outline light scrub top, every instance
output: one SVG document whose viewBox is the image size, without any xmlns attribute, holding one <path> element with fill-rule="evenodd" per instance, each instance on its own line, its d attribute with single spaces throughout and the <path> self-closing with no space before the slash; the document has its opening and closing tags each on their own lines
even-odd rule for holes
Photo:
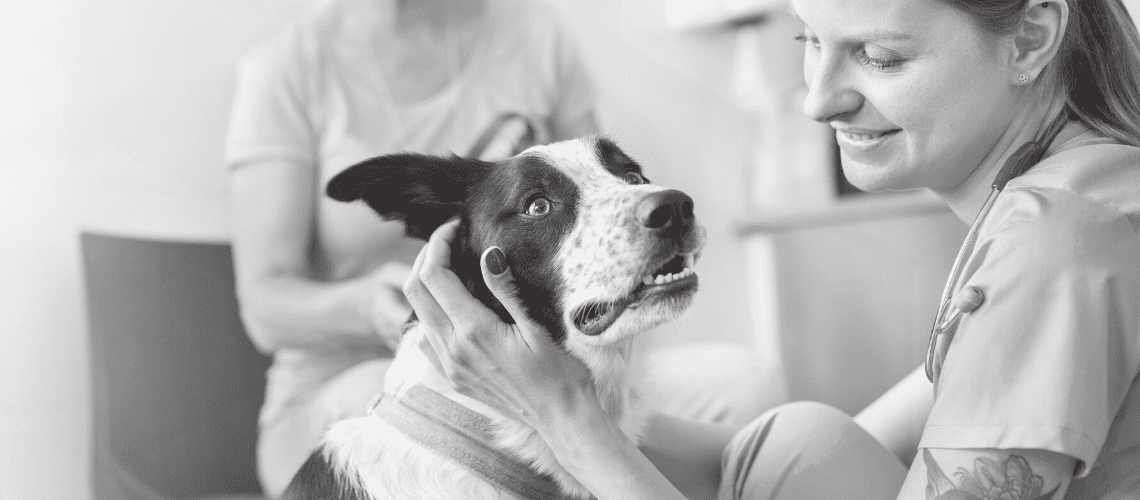
<svg viewBox="0 0 1140 500">
<path fill-rule="evenodd" d="M 1140 307 L 1140 148 L 1122 145 L 1077 123 L 1070 123 L 1042 162 L 1008 184 L 982 226 L 975 249 L 969 257 L 959 287 L 974 286 L 985 292 L 984 304 L 962 318 L 945 357 L 934 406 L 919 446 L 927 448 L 955 448 L 1042 449 L 1067 454 L 1080 462 L 1066 499 L 1120 499 L 1140 497 Z"/>
<path fill-rule="evenodd" d="M 411 263 L 422 243 L 402 236 L 402 224 L 382 221 L 366 204 L 338 203 L 323 194 L 327 181 L 345 168 L 370 157 L 404 151 L 443 154 L 466 154 L 482 133 L 500 114 L 517 113 L 546 128 L 545 137 L 557 137 L 593 109 L 595 89 L 568 35 L 547 5 L 527 0 L 488 0 L 474 51 L 459 77 L 437 94 L 413 105 L 397 105 L 389 94 L 374 44 L 383 42 L 393 23 L 394 0 L 333 0 L 320 2 L 302 20 L 246 55 L 240 65 L 226 153 L 228 168 L 282 160 L 292 167 L 312 172 L 315 199 L 312 272 L 316 280 L 339 280 L 361 275 L 392 259 Z M 331 345 L 309 349 L 282 349 L 275 352 L 262 413 L 262 425 L 272 423 L 288 407 L 302 401 L 336 375 L 356 363 L 389 353 L 377 343 L 375 350 Z M 253 330 L 263 327 L 246 316 L 246 327 Z"/>
</svg>

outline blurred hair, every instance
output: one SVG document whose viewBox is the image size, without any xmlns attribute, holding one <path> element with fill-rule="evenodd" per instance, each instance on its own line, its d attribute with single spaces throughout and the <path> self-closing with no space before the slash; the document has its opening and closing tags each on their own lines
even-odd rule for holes
<svg viewBox="0 0 1140 500">
<path fill-rule="evenodd" d="M 1070 10 L 1069 23 L 1058 52 L 1044 74 L 1067 96 L 1067 110 L 1095 130 L 1129 145 L 1140 146 L 1140 34 L 1121 0 L 1057 0 L 1067 2 Z M 1017 32 L 1028 0 L 941 0 L 969 15 L 982 31 L 994 36 L 1005 36 Z"/>
</svg>

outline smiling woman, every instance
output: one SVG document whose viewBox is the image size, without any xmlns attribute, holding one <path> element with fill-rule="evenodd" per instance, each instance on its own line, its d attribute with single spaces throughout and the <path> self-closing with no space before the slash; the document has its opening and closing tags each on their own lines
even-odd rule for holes
<svg viewBox="0 0 1140 500">
<path fill-rule="evenodd" d="M 979 28 L 966 20 L 959 9 L 939 1 L 875 2 L 879 7 L 853 1 L 838 9 L 821 8 L 828 0 L 803 0 L 792 3 L 804 24 L 804 37 L 807 41 L 804 70 L 809 89 L 804 111 L 815 120 L 829 123 L 836 129 L 844 173 L 852 184 L 867 191 L 928 187 L 944 193 L 955 189 L 988 154 L 1005 152 L 998 145 L 1020 109 L 1034 109 L 1026 105 L 1033 97 L 1021 87 L 1008 84 L 1015 69 L 1008 64 L 1009 49 L 991 46 Z"/>
</svg>

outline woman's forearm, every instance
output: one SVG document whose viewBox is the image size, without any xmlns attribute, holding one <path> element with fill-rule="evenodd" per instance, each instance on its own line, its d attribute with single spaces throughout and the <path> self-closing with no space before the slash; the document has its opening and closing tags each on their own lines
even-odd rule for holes
<svg viewBox="0 0 1140 500">
<path fill-rule="evenodd" d="M 345 281 L 327 282 L 311 279 L 309 256 L 312 246 L 315 199 L 313 185 L 316 181 L 313 168 L 285 162 L 268 162 L 245 165 L 231 171 L 229 177 L 233 258 L 242 316 L 251 339 L 262 351 L 335 343 L 379 343 L 370 321 L 371 301 L 374 295 L 373 282 L 367 275 Z"/>
<path fill-rule="evenodd" d="M 684 500 L 685 498 L 638 448 L 621 432 L 610 418 L 597 405 L 581 405 L 580 407 L 556 418 L 541 433 L 565 468 L 600 500 L 657 499 L 673 499 Z"/>
<path fill-rule="evenodd" d="M 243 289 L 241 299 L 243 319 L 251 337 L 259 348 L 268 351 L 284 348 L 294 348 L 318 345 L 380 345 L 381 341 L 374 331 L 370 318 L 372 280 L 367 276 L 340 282 L 320 282 L 303 279 L 283 273 L 276 273 L 257 278 Z"/>
</svg>

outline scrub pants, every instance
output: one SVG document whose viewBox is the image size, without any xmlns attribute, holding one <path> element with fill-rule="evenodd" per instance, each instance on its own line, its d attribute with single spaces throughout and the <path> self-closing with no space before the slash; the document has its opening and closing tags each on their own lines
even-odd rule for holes
<svg viewBox="0 0 1140 500">
<path fill-rule="evenodd" d="M 891 500 L 897 497 L 908 470 L 894 453 L 884 447 L 843 412 L 821 403 L 811 402 L 796 402 L 777 407 L 765 413 L 738 432 L 722 454 L 722 475 L 719 494 L 719 500 L 806 500 L 842 498 L 848 500 Z"/>
<path fill-rule="evenodd" d="M 770 408 L 783 402 L 783 395 L 773 396 L 773 387 L 784 380 L 775 378 L 774 364 L 766 362 L 750 350 L 739 345 L 707 343 L 682 345 L 650 351 L 642 361 L 641 373 L 635 372 L 635 377 L 644 377 L 645 384 L 641 387 L 644 404 L 651 410 L 679 417 L 714 423 L 745 424 Z M 377 359 L 358 363 L 332 379 L 311 397 L 286 411 L 282 417 L 259 429 L 258 450 L 258 471 L 263 490 L 267 497 L 276 498 L 286 488 L 292 477 L 316 447 L 325 431 L 335 422 L 365 415 L 368 405 L 383 388 L 385 374 L 392 359 Z"/>
</svg>

